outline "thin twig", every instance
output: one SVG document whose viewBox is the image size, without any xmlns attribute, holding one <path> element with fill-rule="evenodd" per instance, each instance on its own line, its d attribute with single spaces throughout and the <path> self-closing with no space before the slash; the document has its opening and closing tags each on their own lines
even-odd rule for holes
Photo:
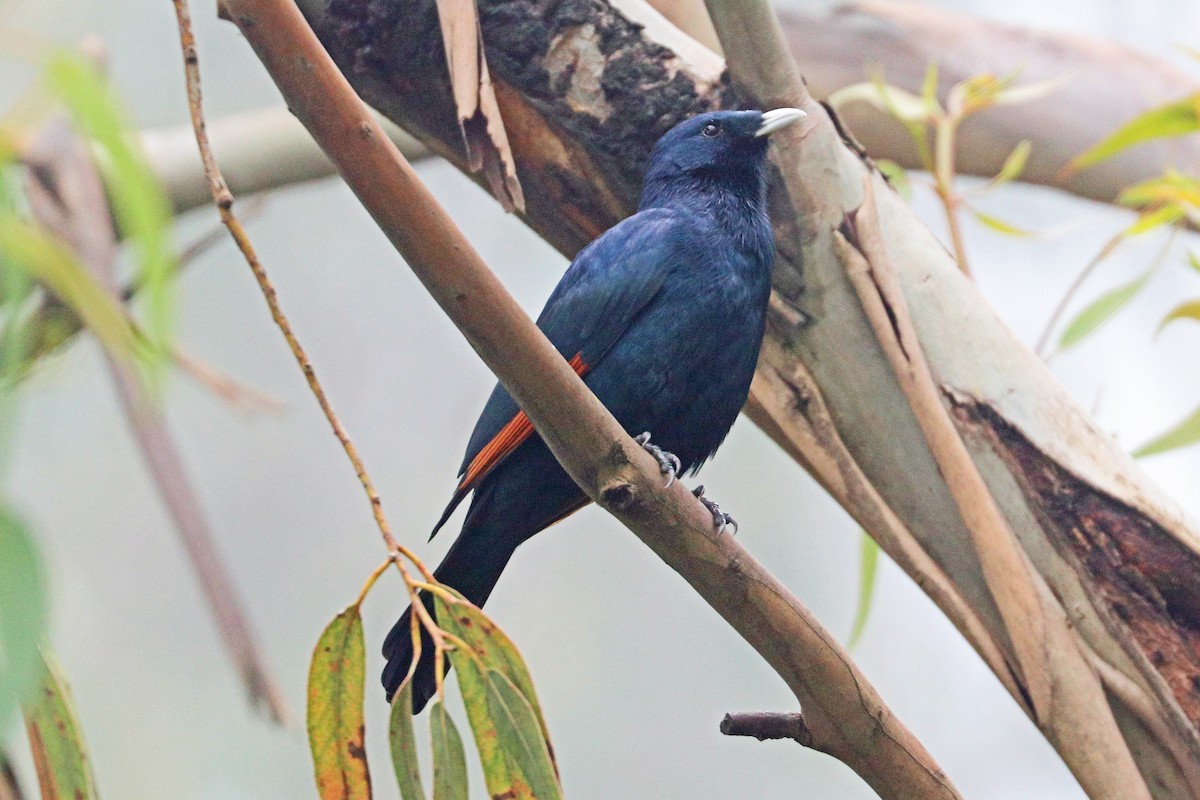
<svg viewBox="0 0 1200 800">
<path fill-rule="evenodd" d="M 435 582 L 433 575 L 413 552 L 395 539 L 383 509 L 381 499 L 360 455 L 334 410 L 307 355 L 279 303 L 275 289 L 244 228 L 232 209 L 234 199 L 226 184 L 214 157 L 207 135 L 203 112 L 198 57 L 187 0 L 174 0 L 184 62 L 189 110 L 197 143 L 213 199 L 222 220 L 252 271 L 277 326 L 283 335 L 313 394 L 351 464 L 370 503 L 375 521 L 389 553 L 389 560 L 396 565 L 405 583 L 412 606 L 434 642 L 439 666 L 445 649 L 443 634 L 417 595 L 416 583 L 398 555 L 414 564 L 426 581 Z M 439 694 L 441 689 L 439 668 Z"/>
<path fill-rule="evenodd" d="M 1055 307 L 1035 345 L 1035 352 L 1044 359 L 1049 356 L 1046 350 L 1053 332 L 1070 302 L 1088 278 L 1100 263 L 1106 259 L 1126 237 L 1122 231 L 1110 238 L 1100 250 L 1085 266 L 1075 278 Z"/>
</svg>

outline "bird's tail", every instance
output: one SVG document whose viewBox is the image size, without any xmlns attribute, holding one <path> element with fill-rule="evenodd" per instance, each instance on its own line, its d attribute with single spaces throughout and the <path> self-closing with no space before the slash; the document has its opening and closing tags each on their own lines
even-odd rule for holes
<svg viewBox="0 0 1200 800">
<path fill-rule="evenodd" d="M 468 519 L 461 534 L 434 573 L 438 581 L 455 589 L 476 606 L 483 606 L 520 541 L 500 536 L 488 536 L 485 521 Z M 408 673 L 413 657 L 411 618 L 413 611 L 410 606 L 403 614 L 384 640 L 383 654 L 388 661 L 381 677 L 389 702 Z M 413 679 L 413 714 L 418 713 L 436 692 L 434 648 L 428 633 L 421 627 L 421 655 Z M 435 616 L 432 596 L 421 592 L 422 601 L 431 614 Z"/>
</svg>

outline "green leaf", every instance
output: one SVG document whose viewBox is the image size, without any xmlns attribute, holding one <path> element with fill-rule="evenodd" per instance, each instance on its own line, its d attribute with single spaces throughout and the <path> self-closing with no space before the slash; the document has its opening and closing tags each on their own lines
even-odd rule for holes
<svg viewBox="0 0 1200 800">
<path fill-rule="evenodd" d="M 901 197 L 907 201 L 911 201 L 912 193 L 907 171 L 896 162 L 886 159 L 876 159 L 875 163 L 880 172 Z"/>
<path fill-rule="evenodd" d="M 993 184 L 1003 184 L 1017 179 L 1024 172 L 1031 150 L 1031 142 L 1023 139 L 1010 153 L 1000 171 L 993 180 Z"/>
<path fill-rule="evenodd" d="M 1142 208 L 1166 205 L 1189 206 L 1195 208 L 1200 207 L 1200 181 L 1172 169 L 1167 169 L 1164 174 L 1138 183 L 1123 190 L 1118 197 L 1118 202 L 1129 207 Z"/>
<path fill-rule="evenodd" d="M 1184 215 L 1182 210 L 1176 205 L 1166 205 L 1140 214 L 1136 221 L 1126 229 L 1125 234 L 1131 236 L 1149 232 L 1165 225 L 1172 225 L 1182 219 Z"/>
<path fill-rule="evenodd" d="M 1193 299 L 1179 304 L 1172 309 L 1161 321 L 1156 331 L 1156 335 L 1159 333 L 1170 323 L 1180 319 L 1192 319 L 1200 322 L 1200 299 Z"/>
<path fill-rule="evenodd" d="M 859 590 L 858 602 L 847 647 L 848 650 L 854 650 L 865 630 L 871 607 L 873 598 L 878 560 L 879 546 L 864 530 L 861 534 Z"/>
<path fill-rule="evenodd" d="M 313 653 L 308 680 L 307 727 L 319 796 L 324 800 L 362 800 L 371 798 L 371 787 L 366 755 L 363 714 L 365 671 L 365 652 L 362 623 L 357 606 L 350 606 L 334 618 L 322 634 Z"/>
<path fill-rule="evenodd" d="M 527 774 L 516 752 L 510 750 L 512 739 L 499 733 L 501 724 L 494 717 L 495 695 L 502 690 L 495 688 L 492 673 L 503 675 L 524 698 L 540 731 L 547 759 L 553 771 L 553 757 L 545 724 L 528 671 L 516 648 L 504 633 L 477 608 L 463 600 L 451 604 L 438 594 L 435 599 L 438 622 L 446 631 L 463 639 L 468 649 L 454 653 L 454 662 L 460 688 L 483 768 L 489 795 L 526 800 L 533 797 L 535 775 Z M 539 794 L 539 800 L 548 800 Z"/>
<path fill-rule="evenodd" d="M 39 781 L 43 800 L 91 800 L 97 796 L 94 779 L 68 686 L 57 664 L 45 651 L 39 651 L 40 685 L 33 699 L 24 704 L 26 728 Z"/>
<path fill-rule="evenodd" d="M 65 103 L 79 129 L 96 143 L 101 155 L 97 160 L 105 179 L 117 224 L 137 255 L 139 296 L 146 299 L 148 314 L 142 329 L 149 344 L 151 359 L 147 362 L 154 374 L 165 368 L 169 352 L 173 304 L 170 288 L 177 264 L 170 236 L 172 216 L 170 202 L 140 148 L 136 130 L 112 86 L 89 60 L 76 53 L 60 52 L 52 57 L 47 66 L 48 81 L 52 89 Z"/>
<path fill-rule="evenodd" d="M 400 688 L 393 698 L 389 724 L 389 738 L 393 764 L 402 800 L 424 800 L 425 794 L 421 784 L 412 716 L 412 689 L 411 680 L 407 680 Z"/>
<path fill-rule="evenodd" d="M 444 629 L 463 639 L 472 649 L 472 654 L 487 667 L 498 670 L 513 683 L 530 704 L 536 716 L 546 742 L 550 743 L 549 734 L 530 674 L 516 646 L 506 634 L 477 607 L 464 600 L 451 606 L 438 596 L 437 601 L 437 619 Z"/>
<path fill-rule="evenodd" d="M 1200 441 L 1200 407 L 1198 407 L 1185 418 L 1162 434 L 1136 449 L 1133 453 L 1134 457 L 1141 457 L 1153 455 L 1188 446 Z"/>
<path fill-rule="evenodd" d="M 554 765 L 542 734 L 539 722 L 529 702 L 510 680 L 498 670 L 488 669 L 485 677 L 488 691 L 488 707 L 499 737 L 500 745 L 518 771 L 526 778 L 534 796 L 540 800 L 561 800 L 562 795 Z"/>
<path fill-rule="evenodd" d="M 123 311 L 112 298 L 78 262 L 69 250 L 48 234 L 30 223 L 10 217 L 0 217 L 0 260 L 25 272 L 51 289 L 85 324 L 114 358 L 126 362 L 133 359 L 137 351 L 137 338 Z"/>
<path fill-rule="evenodd" d="M 1193 250 L 1188 249 L 1186 252 L 1186 258 L 1187 262 L 1192 269 L 1200 273 L 1200 259 Z"/>
<path fill-rule="evenodd" d="M 27 698 L 38 680 L 41 661 L 37 646 L 45 634 L 48 620 L 45 582 L 41 560 L 32 539 L 22 521 L 9 509 L 0 504 L 0 734 L 4 731 L 21 701 Z"/>
<path fill-rule="evenodd" d="M 941 108 L 937 96 L 939 81 L 939 68 L 937 62 L 931 61 L 927 67 L 922 86 L 921 98 L 926 107 L 927 115 L 931 117 L 941 113 Z"/>
<path fill-rule="evenodd" d="M 1077 170 L 1106 160 L 1128 148 L 1155 139 L 1183 135 L 1198 130 L 1198 109 L 1200 105 L 1200 92 L 1169 104 L 1153 109 L 1138 116 L 1085 152 L 1068 163 L 1068 170 Z"/>
<path fill-rule="evenodd" d="M 974 217 L 982 224 L 995 231 L 1006 235 L 1018 237 L 1028 237 L 1033 235 L 1031 232 L 1013 225 L 991 215 L 986 214 L 975 209 L 971 208 L 970 210 Z"/>
<path fill-rule="evenodd" d="M 930 116 L 924 99 L 902 89 L 886 84 L 881 78 L 874 81 L 857 83 L 841 88 L 830 95 L 828 99 L 831 104 L 838 108 L 847 103 L 855 101 L 866 102 L 902 121 L 913 122 L 923 122 Z"/>
<path fill-rule="evenodd" d="M 430 722 L 433 746 L 434 789 L 433 794 L 434 800 L 468 800 L 468 783 L 464 750 L 460 735 L 442 703 L 438 702 L 431 707 Z"/>
<path fill-rule="evenodd" d="M 1077 344 L 1104 324 L 1135 297 L 1145 287 L 1154 271 L 1151 267 L 1133 280 L 1107 291 L 1088 305 L 1067 324 L 1059 340 L 1059 348 L 1064 350 Z"/>
</svg>

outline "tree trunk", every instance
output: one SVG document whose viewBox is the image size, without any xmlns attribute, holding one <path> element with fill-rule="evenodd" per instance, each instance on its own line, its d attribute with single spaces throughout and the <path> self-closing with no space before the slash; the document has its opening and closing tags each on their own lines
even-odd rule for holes
<svg viewBox="0 0 1200 800">
<path fill-rule="evenodd" d="M 1065 393 L 1045 368 L 1000 322 L 940 244 L 871 170 L 869 160 L 841 136 L 836 121 L 808 97 L 769 97 L 759 93 L 759 101 L 804 106 L 811 116 L 796 158 L 771 188 L 778 252 L 771 322 L 747 413 L 815 476 L 944 610 L 1066 760 L 1092 797 L 1121 797 L 1120 788 L 1105 787 L 1088 724 L 1072 728 L 1046 716 L 1043 693 L 1013 645 L 1012 619 L 999 611 L 967 528 L 834 249 L 834 231 L 862 199 L 862 176 L 873 174 L 882 230 L 922 347 L 954 423 L 1033 571 L 1043 599 L 1069 624 L 1073 641 L 1090 669 L 1049 676 L 1065 685 L 1100 680 L 1116 725 L 1154 798 L 1200 797 L 1200 538 L 1195 527 Z M 568 256 L 634 209 L 650 146 L 674 122 L 701 111 L 740 104 L 720 58 L 674 29 L 640 0 L 549 2 L 533 0 L 479 0 L 479 9 L 490 68 L 525 192 L 525 221 Z M 433 0 L 382 4 L 361 0 L 301 0 L 300 4 L 338 63 L 370 104 L 462 168 L 464 162 Z"/>
</svg>

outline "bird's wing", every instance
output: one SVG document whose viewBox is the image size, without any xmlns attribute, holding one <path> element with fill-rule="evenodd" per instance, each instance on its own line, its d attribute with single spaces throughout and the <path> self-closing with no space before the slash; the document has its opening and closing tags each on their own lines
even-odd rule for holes
<svg viewBox="0 0 1200 800">
<path fill-rule="evenodd" d="M 693 256 L 689 246 L 696 241 L 694 225 L 680 214 L 663 209 L 645 210 L 615 226 L 578 254 L 552 294 L 536 323 L 581 377 L 597 365 L 659 291 L 672 267 Z M 484 408 L 470 440 L 460 472 L 461 479 L 450 502 L 434 529 L 435 534 L 465 496 L 487 475 L 533 433 L 533 425 L 501 385 L 497 384 Z"/>
</svg>

